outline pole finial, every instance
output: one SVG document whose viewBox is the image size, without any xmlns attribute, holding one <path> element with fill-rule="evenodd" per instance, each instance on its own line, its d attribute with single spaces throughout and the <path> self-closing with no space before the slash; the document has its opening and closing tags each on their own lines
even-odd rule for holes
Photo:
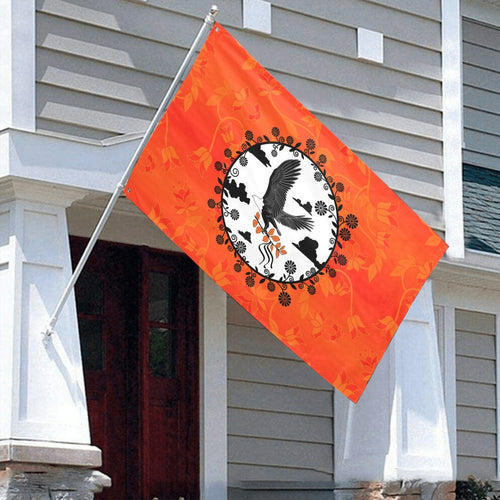
<svg viewBox="0 0 500 500">
<path fill-rule="evenodd" d="M 206 22 L 210 24 L 214 24 L 215 20 L 215 16 L 218 14 L 219 10 L 218 6 L 214 4 L 214 5 L 211 6 L 210 10 L 205 19 L 205 23 Z"/>
</svg>

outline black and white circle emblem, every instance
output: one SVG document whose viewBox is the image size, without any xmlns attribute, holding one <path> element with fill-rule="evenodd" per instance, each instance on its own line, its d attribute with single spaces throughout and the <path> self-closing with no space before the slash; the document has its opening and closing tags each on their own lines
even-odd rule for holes
<svg viewBox="0 0 500 500">
<path fill-rule="evenodd" d="M 235 158 L 225 177 L 222 188 L 221 205 L 224 228 L 234 249 L 241 259 L 254 271 L 264 277 L 277 282 L 290 283 L 300 282 L 315 276 L 328 262 L 333 252 L 337 239 L 338 213 L 332 189 L 323 172 L 307 154 L 295 147 L 281 142 L 263 142 L 248 147 Z"/>
</svg>

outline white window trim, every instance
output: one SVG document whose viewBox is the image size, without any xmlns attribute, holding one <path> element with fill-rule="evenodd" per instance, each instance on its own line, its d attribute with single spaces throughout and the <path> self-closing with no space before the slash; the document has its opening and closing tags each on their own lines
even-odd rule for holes
<svg viewBox="0 0 500 500">
<path fill-rule="evenodd" d="M 463 112 L 462 85 L 462 42 L 461 31 L 462 23 L 460 9 L 460 0 L 442 0 L 442 66 L 443 84 L 442 88 L 443 126 L 443 159 L 444 181 L 444 215 L 446 231 L 446 240 L 449 246 L 447 256 L 453 259 L 463 259 L 465 251 L 464 242 L 462 175 Z"/>
<path fill-rule="evenodd" d="M 496 318 L 495 326 L 496 352 L 496 395 L 497 406 L 496 410 L 497 444 L 496 448 L 497 450 L 497 479 L 500 478 L 500 412 L 498 407 L 500 399 L 500 343 L 500 313 L 496 313 Z"/>
<path fill-rule="evenodd" d="M 227 470 L 227 313 L 227 297 L 224 291 L 206 275 L 200 271 L 200 309 L 201 313 L 200 338 L 200 496 L 202 500 L 227 500 L 228 477 Z"/>
</svg>

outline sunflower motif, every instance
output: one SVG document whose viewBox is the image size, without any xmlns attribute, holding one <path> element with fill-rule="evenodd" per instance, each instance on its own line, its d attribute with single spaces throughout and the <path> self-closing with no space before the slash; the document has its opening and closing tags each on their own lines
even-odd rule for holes
<svg viewBox="0 0 500 500">
<path fill-rule="evenodd" d="M 319 201 L 317 201 L 315 205 L 315 210 L 318 215 L 323 216 L 327 213 L 327 205 L 321 200 Z"/>
<path fill-rule="evenodd" d="M 340 229 L 339 234 L 340 238 L 345 241 L 349 241 L 351 237 L 351 234 L 349 230 L 349 229 L 345 228 L 345 227 Z"/>
<path fill-rule="evenodd" d="M 279 300 L 280 304 L 284 307 L 288 307 L 291 303 L 291 299 L 290 295 L 286 292 L 281 292 L 279 296 Z"/>
<path fill-rule="evenodd" d="M 240 255 L 246 252 L 246 244 L 242 241 L 238 241 L 235 245 L 235 249 Z"/>
<path fill-rule="evenodd" d="M 347 226 L 351 229 L 355 229 L 358 225 L 358 221 L 357 217 L 353 214 L 348 214 L 346 217 L 346 222 Z"/>
<path fill-rule="evenodd" d="M 287 273 L 291 275 L 292 275 L 296 272 L 297 268 L 296 264 L 292 260 L 288 260 L 285 264 L 284 266 Z"/>
</svg>

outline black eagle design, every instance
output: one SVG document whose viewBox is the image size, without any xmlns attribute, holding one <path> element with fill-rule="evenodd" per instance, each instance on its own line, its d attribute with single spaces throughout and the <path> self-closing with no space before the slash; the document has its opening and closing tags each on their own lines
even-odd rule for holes
<svg viewBox="0 0 500 500">
<path fill-rule="evenodd" d="M 293 230 L 305 229 L 311 231 L 313 227 L 313 221 L 310 217 L 290 215 L 283 210 L 285 205 L 287 194 L 300 175 L 300 160 L 286 160 L 279 165 L 271 174 L 268 186 L 263 198 L 262 217 L 265 224 L 264 230 L 266 233 L 270 223 L 276 228 L 279 235 L 282 236 L 277 224 L 277 222 Z"/>
</svg>

